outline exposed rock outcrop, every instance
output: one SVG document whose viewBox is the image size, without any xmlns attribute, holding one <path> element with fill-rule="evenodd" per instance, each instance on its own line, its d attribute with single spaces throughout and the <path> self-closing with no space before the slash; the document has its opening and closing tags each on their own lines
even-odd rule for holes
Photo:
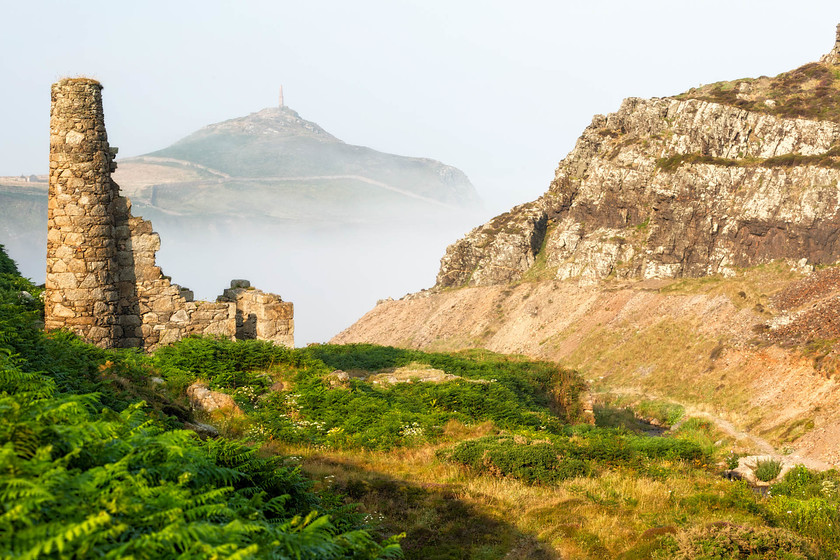
<svg viewBox="0 0 840 560">
<path fill-rule="evenodd" d="M 840 139 L 840 123 L 775 117 L 697 99 L 670 98 L 646 100 L 630 98 L 613 114 L 595 117 L 567 158 L 562 161 L 547 193 L 535 202 L 522 205 L 476 229 L 446 250 L 438 277 L 438 287 L 499 284 L 518 280 L 532 267 L 543 244 L 543 278 L 575 278 L 587 283 L 605 278 L 665 278 L 733 273 L 733 269 L 781 259 L 806 259 L 809 264 L 834 263 L 840 256 L 840 160 L 835 149 Z"/>
<path fill-rule="evenodd" d="M 534 264 L 536 256 L 541 248 L 546 232 L 547 214 L 538 202 L 515 207 L 509 212 L 496 217 L 486 224 L 473 230 L 450 247 L 441 262 L 441 267 L 437 277 L 437 285 L 447 287 L 467 284 L 482 285 L 506 283 L 517 279 Z"/>
<path fill-rule="evenodd" d="M 210 390 L 206 384 L 197 382 L 189 386 L 186 390 L 186 394 L 189 400 L 192 409 L 208 413 L 219 411 L 233 415 L 241 415 L 242 411 L 236 404 L 231 396 L 220 392 Z"/>
<path fill-rule="evenodd" d="M 782 259 L 804 260 L 811 265 L 835 263 L 840 255 L 840 81 L 834 68 L 840 61 L 840 25 L 833 50 L 820 60 L 774 78 L 749 79 L 700 87 L 675 97 L 650 99 L 628 98 L 614 114 L 595 116 L 566 158 L 560 163 L 547 193 L 534 202 L 523 204 L 477 228 L 447 249 L 437 279 L 437 288 L 502 284 L 523 279 L 576 279 L 585 285 L 606 278 L 671 278 L 733 273 L 736 268 Z"/>
</svg>

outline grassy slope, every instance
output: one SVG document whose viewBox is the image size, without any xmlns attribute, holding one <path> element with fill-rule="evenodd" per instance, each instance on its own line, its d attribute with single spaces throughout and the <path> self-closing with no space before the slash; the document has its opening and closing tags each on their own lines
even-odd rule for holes
<svg viewBox="0 0 840 560">
<path fill-rule="evenodd" d="M 625 431 L 636 426 L 621 409 L 599 409 L 601 428 L 571 427 L 544 421 L 553 399 L 540 397 L 550 366 L 483 352 L 456 355 L 435 354 L 370 346 L 315 346 L 293 352 L 298 365 L 282 365 L 279 356 L 233 382 L 229 366 L 206 372 L 205 360 L 178 356 L 197 356 L 213 348 L 216 363 L 227 363 L 238 345 L 207 347 L 208 341 L 191 340 L 160 355 L 165 376 L 185 382 L 199 375 L 236 396 L 245 416 L 217 418 L 228 432 L 264 442 L 264 452 L 294 456 L 322 488 L 337 490 L 360 502 L 367 517 L 381 524 L 382 536 L 405 530 L 404 549 L 408 558 L 608 558 L 678 557 L 679 550 L 691 551 L 714 539 L 741 538 L 746 548 L 768 540 L 802 554 L 796 557 L 819 557 L 815 550 L 797 540 L 791 530 L 814 538 L 829 559 L 838 545 L 826 532 L 835 519 L 814 520 L 816 502 L 792 502 L 783 498 L 763 499 L 742 485 L 721 479 L 712 463 L 722 452 L 713 442 L 727 439 L 706 422 L 689 421 L 673 436 L 657 441 Z M 364 377 L 405 365 L 422 372 L 422 364 L 470 379 L 492 379 L 504 389 L 493 399 L 472 399 L 488 390 L 488 385 L 454 381 L 457 390 L 448 384 L 416 383 L 400 386 L 371 386 Z M 275 399 L 256 378 L 265 375 L 282 386 L 283 398 Z M 653 415 L 660 413 L 665 420 L 679 416 L 677 411 L 649 402 Z M 588 474 L 563 470 L 570 457 L 586 464 Z M 817 492 L 820 508 L 833 503 L 834 495 Z M 329 372 L 338 367 L 351 375 L 346 381 Z M 783 512 L 797 511 L 797 524 L 791 524 Z M 830 487 L 838 473 L 824 475 Z M 533 425 L 533 412 L 542 417 L 539 426 Z M 654 451 L 652 442 L 665 442 Z"/>
<path fill-rule="evenodd" d="M 4 378 L 39 369 L 57 388 L 42 405 L 61 404 L 97 389 L 94 406 L 60 432 L 38 428 L 37 437 L 73 454 L 76 425 L 88 439 L 85 463 L 54 456 L 77 481 L 87 473 L 107 473 L 116 454 L 101 456 L 91 422 L 108 421 L 146 486 L 157 484 L 153 501 L 146 490 L 130 492 L 141 499 L 131 514 L 115 509 L 123 525 L 110 531 L 79 529 L 64 540 L 79 538 L 105 549 L 142 542 L 155 557 L 168 557 L 167 550 L 190 549 L 194 557 L 214 553 L 223 558 L 250 545 L 266 551 L 267 542 L 220 523 L 255 503 L 231 498 L 230 492 L 251 492 L 248 484 L 270 484 L 269 493 L 285 490 L 294 497 L 282 509 L 284 515 L 312 508 L 332 512 L 340 531 L 366 524 L 380 540 L 405 530 L 403 547 L 408 558 L 605 558 L 689 557 L 706 542 L 741 539 L 738 548 L 768 546 L 790 550 L 793 558 L 830 558 L 840 544 L 827 527 L 835 522 L 837 474 L 809 475 L 786 491 L 808 499 L 787 498 L 783 487 L 775 498 L 763 499 L 742 485 L 720 479 L 711 463 L 719 452 L 712 443 L 721 437 L 710 426 L 694 422 L 670 437 L 654 439 L 635 434 L 620 410 L 599 411 L 600 427 L 568 425 L 581 414 L 578 376 L 553 364 L 482 352 L 434 354 L 371 346 L 317 346 L 294 350 L 255 341 L 245 343 L 191 338 L 148 358 L 133 353 L 101 351 L 65 335 L 46 337 L 31 325 L 40 304 L 19 297 L 18 289 L 38 290 L 12 274 L 4 289 L 0 343 L 21 357 L 3 364 Z M 248 447 L 222 440 L 207 444 L 169 427 L 179 422 L 166 414 L 183 414 L 183 387 L 198 378 L 233 395 L 244 414 L 215 413 L 205 418 Z M 204 523 L 200 543 L 192 536 L 161 545 L 159 523 L 173 516 L 168 498 L 190 505 L 197 491 L 208 491 L 222 457 L 225 468 L 248 469 L 247 484 L 222 491 L 172 530 L 187 531 L 190 520 Z M 93 487 L 51 497 L 53 507 L 26 506 L 37 531 L 69 531 L 69 511 L 82 512 L 94 523 L 108 493 Z M 384 553 L 373 541 L 323 531 L 307 541 L 314 546 L 356 546 L 355 559 Z M 395 375 L 443 372 L 459 377 L 452 381 L 377 385 L 366 380 L 370 374 Z M 9 463 L 32 470 L 34 457 L 50 457 L 17 450 L 17 459 L 6 453 L 0 483 L 7 507 L 12 506 Z M 3 383 L 0 398 L 13 403 L 25 386 Z M 2 435 L 6 451 L 25 441 L 15 429 Z M 293 467 L 298 464 L 315 482 L 315 495 Z M 164 392 L 148 381 L 151 374 L 165 377 Z M 137 485 L 120 480 L 110 483 L 124 493 Z M 361 502 L 362 520 L 347 509 L 352 502 Z M 150 410 L 132 405 L 141 397 L 154 405 Z M 63 557 L 54 538 L 52 551 L 42 557 Z M 164 442 L 175 454 L 151 452 Z M 127 529 L 145 537 L 119 540 Z M 296 530 L 280 523 L 271 535 Z M 169 513 L 147 518 L 149 506 Z M 347 378 L 333 373 L 336 367 L 349 373 Z M 273 459 L 258 459 L 249 448 Z M 14 546 L 0 536 L 0 546 Z M 9 509 L 0 523 L 9 523 Z M 189 476 L 200 465 L 205 471 Z"/>
<path fill-rule="evenodd" d="M 379 544 L 370 538 L 360 517 L 344 506 L 333 493 L 313 493 L 310 481 L 279 457 L 259 458 L 253 448 L 225 439 L 202 442 L 192 432 L 176 429 L 189 415 L 150 379 L 152 364 L 148 358 L 133 352 L 106 351 L 91 346 L 66 333 L 44 334 L 39 328 L 42 322 L 40 290 L 19 276 L 0 245 L 0 558 L 277 558 L 278 552 L 299 558 L 381 558 L 399 553 L 393 542 Z"/>
<path fill-rule="evenodd" d="M 772 78 L 763 76 L 759 78 L 720 82 L 694 88 L 676 97 L 679 98 L 695 98 L 739 107 L 746 110 L 789 118 L 801 118 L 825 120 L 840 122 L 840 72 L 837 68 L 821 63 L 811 63 Z"/>
<path fill-rule="evenodd" d="M 720 276 L 657 282 L 607 282 L 598 289 L 578 288 L 571 283 L 544 281 L 443 292 L 428 298 L 384 303 L 359 322 L 349 339 L 374 340 L 395 345 L 450 350 L 468 347 L 481 347 L 555 360 L 577 370 L 600 391 L 625 390 L 672 400 L 722 416 L 742 429 L 753 429 L 782 449 L 802 435 L 805 425 L 820 428 L 837 421 L 836 383 L 831 379 L 833 360 L 821 359 L 827 350 L 816 344 L 776 346 L 754 329 L 773 319 L 772 295 L 803 276 L 784 263 L 776 262 L 739 271 L 733 278 Z M 388 332 L 381 332 L 384 324 L 395 326 Z"/>
</svg>

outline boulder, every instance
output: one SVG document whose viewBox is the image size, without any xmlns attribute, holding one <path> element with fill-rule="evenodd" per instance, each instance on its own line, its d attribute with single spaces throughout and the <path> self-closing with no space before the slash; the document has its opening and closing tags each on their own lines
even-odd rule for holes
<svg viewBox="0 0 840 560">
<path fill-rule="evenodd" d="M 205 383 L 197 382 L 189 386 L 186 391 L 192 409 L 207 412 L 213 412 L 218 410 L 233 415 L 241 415 L 242 411 L 236 404 L 231 396 L 220 392 L 210 390 Z"/>
</svg>

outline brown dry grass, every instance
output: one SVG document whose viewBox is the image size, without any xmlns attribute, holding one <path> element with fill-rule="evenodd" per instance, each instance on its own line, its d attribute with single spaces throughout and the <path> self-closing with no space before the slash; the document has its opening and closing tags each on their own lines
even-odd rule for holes
<svg viewBox="0 0 840 560">
<path fill-rule="evenodd" d="M 383 453 L 360 451 L 330 451 L 275 445 L 272 451 L 301 457 L 301 467 L 323 488 L 336 488 L 360 503 L 362 512 L 381 522 L 384 535 L 405 530 L 407 558 L 504 558 L 588 559 L 617 558 L 646 543 L 645 534 L 662 527 L 701 525 L 717 521 L 760 525 L 760 519 L 737 508 L 721 508 L 716 505 L 732 488 L 731 484 L 710 473 L 676 465 L 664 465 L 670 474 L 653 478 L 626 471 L 608 471 L 596 478 L 578 478 L 553 486 L 530 486 L 517 480 L 472 475 L 469 471 L 438 459 L 434 452 L 441 446 L 428 446 Z M 447 440 L 455 441 L 494 432 L 492 424 L 470 427 L 452 422 L 447 427 Z"/>
</svg>

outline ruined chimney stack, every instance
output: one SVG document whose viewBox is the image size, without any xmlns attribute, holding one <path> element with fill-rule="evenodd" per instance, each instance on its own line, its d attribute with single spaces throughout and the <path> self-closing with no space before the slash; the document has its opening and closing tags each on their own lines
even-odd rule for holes
<svg viewBox="0 0 840 560">
<path fill-rule="evenodd" d="M 215 302 L 193 301 L 191 291 L 171 282 L 155 262 L 160 240 L 151 223 L 131 214 L 131 201 L 119 195 L 119 188 L 111 177 L 115 164 L 116 149 L 109 146 L 104 123 L 100 83 L 93 80 L 79 78 L 62 80 L 52 86 L 45 320 L 46 330 L 67 329 L 89 342 L 105 348 L 130 347 L 152 350 L 191 335 L 257 338 L 289 346 L 294 346 L 293 305 L 278 296 L 247 287 L 231 291 L 228 297 Z"/>
<path fill-rule="evenodd" d="M 281 85 L 279 89 L 279 107 L 282 108 L 285 106 L 284 103 L 283 90 L 283 86 Z M 840 26 L 837 27 L 840 29 Z"/>
<path fill-rule="evenodd" d="M 100 346 L 109 347 L 122 335 L 117 316 L 118 292 L 115 276 L 116 247 L 112 206 L 118 194 L 110 176 L 113 166 L 114 151 L 109 147 L 104 122 L 101 93 L 102 87 L 97 81 L 83 78 L 63 79 L 51 87 L 50 154 L 45 325 L 48 330 L 65 328 Z"/>
</svg>

